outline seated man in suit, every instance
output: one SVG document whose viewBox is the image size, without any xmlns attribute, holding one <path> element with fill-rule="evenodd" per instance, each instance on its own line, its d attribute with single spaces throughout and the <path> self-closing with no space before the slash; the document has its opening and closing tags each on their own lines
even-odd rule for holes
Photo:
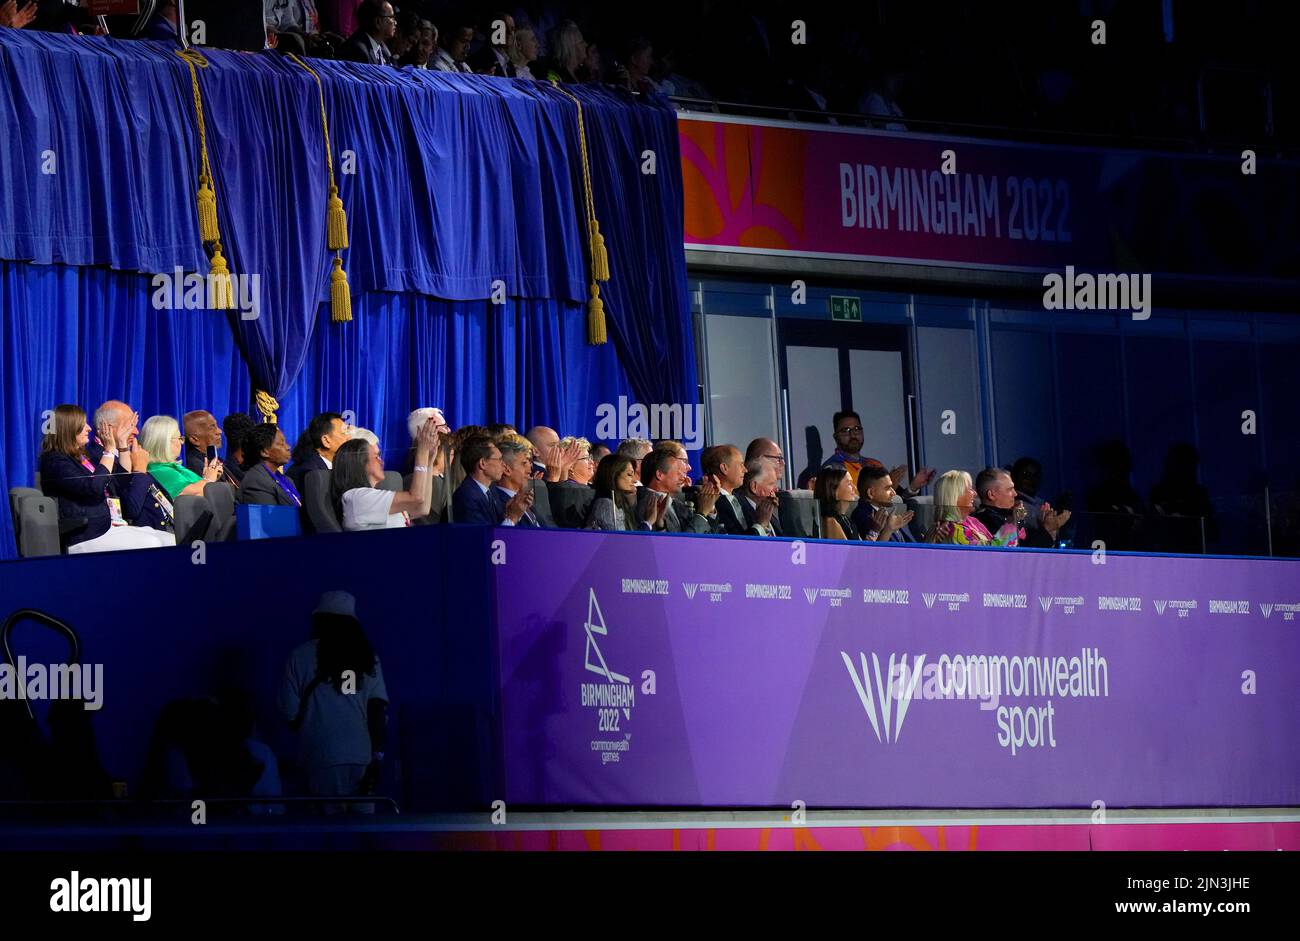
<svg viewBox="0 0 1300 941">
<path fill-rule="evenodd" d="M 748 534 L 763 536 L 782 536 L 782 529 L 777 515 L 778 499 L 776 494 L 778 477 L 775 463 L 767 457 L 757 457 L 747 463 L 739 501 Z"/>
<path fill-rule="evenodd" d="M 882 466 L 864 463 L 858 475 L 858 489 L 860 501 L 852 516 L 852 521 L 857 528 L 863 541 L 884 541 L 913 543 L 918 542 L 907 527 L 913 516 L 913 511 L 895 512 L 892 508 L 895 490 L 890 472 Z"/>
<path fill-rule="evenodd" d="M 531 490 L 519 491 L 503 505 L 491 494 L 491 488 L 503 477 L 504 469 L 500 448 L 487 436 L 473 436 L 461 443 L 460 458 L 466 477 L 452 496 L 453 523 L 515 526 L 531 508 L 533 501 Z"/>
<path fill-rule="evenodd" d="M 123 518 L 133 525 L 168 532 L 173 532 L 174 510 L 172 502 L 147 472 L 148 461 L 155 459 L 139 444 L 139 416 L 126 402 L 111 399 L 100 405 L 94 414 L 95 428 L 114 427 L 115 439 L 106 443 L 96 438 L 86 444 L 86 453 L 93 462 L 99 462 L 106 447 L 117 450 L 125 456 L 112 469 Z"/>
<path fill-rule="evenodd" d="M 211 413 L 203 410 L 194 410 L 183 415 L 181 425 L 185 436 L 184 467 L 202 477 L 207 460 L 207 449 L 212 446 L 219 452 L 222 441 L 223 430 Z M 223 462 L 221 475 L 217 479 L 238 488 L 238 482 L 226 469 Z M 161 456 L 154 460 L 165 461 L 167 457 Z"/>
<path fill-rule="evenodd" d="M 293 462 L 286 473 L 301 494 L 305 489 L 305 475 L 311 471 L 332 469 L 332 460 L 339 447 L 349 439 L 347 427 L 339 413 L 328 412 L 315 415 L 296 443 L 292 453 Z"/>
<path fill-rule="evenodd" d="M 699 507 L 683 519 L 672 499 L 673 495 L 680 493 L 686 479 L 687 465 L 674 451 L 655 449 L 642 459 L 642 486 L 637 493 L 637 523 L 652 522 L 655 531 L 709 533 L 722 531 L 715 508 L 719 495 L 718 484 L 709 478 L 703 480 L 698 489 Z"/>
<path fill-rule="evenodd" d="M 243 464 L 245 472 L 239 495 L 239 501 L 246 504 L 302 507 L 301 494 L 290 479 L 282 473 L 282 468 L 290 459 L 291 453 L 283 432 L 277 424 L 263 423 L 256 426 L 245 435 L 242 442 Z"/>
<path fill-rule="evenodd" d="M 380 65 L 393 65 L 393 60 L 386 43 L 394 38 L 396 31 L 396 18 L 392 4 L 381 0 L 362 0 L 355 13 L 359 28 L 338 49 L 337 58 L 341 60 Z"/>
<path fill-rule="evenodd" d="M 750 527 L 746 523 L 738 492 L 743 486 L 745 475 L 745 466 L 739 449 L 730 443 L 706 448 L 702 456 L 702 467 L 705 473 L 719 485 L 719 496 L 717 507 L 718 521 L 722 532 L 735 535 L 747 533 Z"/>
<path fill-rule="evenodd" d="M 501 507 L 503 520 L 508 503 L 524 491 L 531 493 L 531 463 L 532 445 L 524 438 L 516 433 L 506 433 L 499 436 L 496 443 L 501 456 L 503 471 L 500 479 L 492 488 L 492 493 Z M 518 527 L 540 528 L 544 525 L 532 509 L 528 508 L 518 520 Z"/>
</svg>

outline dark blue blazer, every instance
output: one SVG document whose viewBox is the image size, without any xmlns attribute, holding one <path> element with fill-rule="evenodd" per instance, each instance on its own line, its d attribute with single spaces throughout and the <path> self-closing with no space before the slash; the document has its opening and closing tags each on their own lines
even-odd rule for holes
<svg viewBox="0 0 1300 941">
<path fill-rule="evenodd" d="M 534 511 L 530 509 L 515 525 L 519 528 L 541 528 L 541 524 Z M 511 498 L 503 489 L 494 485 L 491 489 L 491 493 L 496 499 L 501 511 L 501 517 L 504 521 L 505 508 Z"/>
<path fill-rule="evenodd" d="M 71 545 L 97 538 L 107 532 L 111 525 L 111 517 L 105 495 L 118 496 L 116 479 L 102 465 L 95 461 L 93 474 L 76 460 L 61 452 L 47 451 L 41 454 L 39 464 L 42 490 L 46 496 L 57 498 L 60 519 L 86 519 L 86 528 L 67 535 L 66 544 Z"/>
<path fill-rule="evenodd" d="M 300 461 L 294 461 L 284 473 L 293 483 L 300 494 L 305 493 L 305 480 L 307 473 L 316 470 L 330 470 L 324 460 L 316 451 Z"/>
<path fill-rule="evenodd" d="M 133 525 L 170 531 L 170 521 L 155 496 L 155 488 L 160 492 L 152 478 L 146 471 L 130 472 L 124 470 L 119 462 L 115 462 L 112 474 L 115 495 L 120 499 L 123 518 Z M 97 465 L 103 454 L 102 447 L 93 441 L 86 445 L 87 458 Z"/>
<path fill-rule="evenodd" d="M 868 539 L 868 534 L 875 529 L 873 518 L 875 507 L 868 502 L 860 501 L 851 516 L 851 520 L 858 530 L 864 540 Z M 910 524 L 894 531 L 886 541 L 906 543 L 917 543 L 917 540 L 910 531 Z"/>
<path fill-rule="evenodd" d="M 499 525 L 504 518 L 503 509 L 504 504 L 500 503 L 489 494 L 484 492 L 472 477 L 466 477 L 454 493 L 452 501 L 453 514 L 452 522 L 485 525 Z"/>
</svg>

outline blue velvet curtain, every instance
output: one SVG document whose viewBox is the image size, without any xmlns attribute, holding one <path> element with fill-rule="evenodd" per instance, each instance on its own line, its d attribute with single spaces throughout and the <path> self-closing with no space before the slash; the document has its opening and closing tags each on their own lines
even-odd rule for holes
<svg viewBox="0 0 1300 941">
<path fill-rule="evenodd" d="M 125 396 L 145 414 L 207 406 L 215 413 L 247 409 L 252 390 L 264 389 L 282 401 L 282 421 L 293 430 L 307 411 L 348 408 L 391 440 L 410 405 L 438 404 L 457 423 L 494 419 L 555 424 L 566 432 L 592 431 L 596 405 L 624 395 L 644 403 L 697 401 L 689 301 L 686 294 L 676 117 L 668 103 L 591 86 L 567 87 L 583 104 L 596 209 L 608 247 L 613 277 L 603 288 L 611 344 L 597 349 L 583 345 L 589 267 L 577 107 L 568 95 L 544 83 L 310 60 L 322 83 L 340 194 L 348 211 L 351 245 L 342 255 L 352 289 L 354 322 L 341 326 L 329 321 L 325 148 L 317 83 L 304 69 L 280 55 L 204 51 L 209 65 L 199 70 L 223 247 L 231 272 L 260 278 L 257 318 L 182 310 L 163 316 L 149 307 L 149 282 L 136 273 L 208 272 L 194 209 L 198 144 L 189 71 L 164 44 L 2 30 L 0 39 L 0 214 L 0 259 L 51 267 L 28 271 L 6 264 L 2 330 L 23 334 L 28 346 L 4 349 L 0 393 L 27 418 L 63 400 L 91 406 L 106 396 Z M 33 428 L 5 428 L 4 472 L 17 482 L 30 473 Z M 645 150 L 656 152 L 656 174 L 640 172 Z M 508 303 L 487 303 L 499 281 Z M 37 370 L 25 356 L 45 358 Z"/>
<path fill-rule="evenodd" d="M 613 345 L 593 347 L 585 343 L 585 315 L 580 306 L 547 300 L 509 301 L 501 306 L 485 301 L 448 301 L 411 294 L 371 293 L 360 298 L 351 324 L 332 324 L 324 306 L 298 381 L 282 401 L 279 419 L 291 441 L 313 415 L 323 410 L 352 411 L 355 422 L 377 432 L 391 467 L 409 445 L 404 418 L 413 407 L 440 406 L 454 425 L 501 420 L 524 426 L 540 423 L 592 436 L 597 404 L 632 392 Z M 193 409 L 207 409 L 221 419 L 232 411 L 250 411 L 251 381 L 225 317 L 216 312 L 155 310 L 148 277 L 91 267 L 45 266 L 0 261 L 0 415 L 0 492 L 32 484 L 45 410 L 67 401 L 91 410 L 110 397 L 124 399 L 144 417 L 162 413 L 178 417 Z M 0 513 L 0 559 L 14 556 L 10 516 Z"/>
</svg>

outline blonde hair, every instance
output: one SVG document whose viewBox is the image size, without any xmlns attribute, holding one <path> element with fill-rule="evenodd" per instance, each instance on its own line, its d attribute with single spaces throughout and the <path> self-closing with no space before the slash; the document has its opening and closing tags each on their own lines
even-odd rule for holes
<svg viewBox="0 0 1300 941">
<path fill-rule="evenodd" d="M 591 444 L 589 440 L 584 437 L 579 437 L 567 436 L 560 440 L 559 445 L 561 448 L 565 448 L 575 443 L 580 446 L 583 452 L 589 454 L 591 449 Z"/>
<path fill-rule="evenodd" d="M 957 509 L 959 501 L 972 486 L 972 479 L 969 473 L 959 470 L 950 470 L 939 477 L 934 486 L 934 502 L 937 521 L 960 521 L 961 517 Z"/>
<path fill-rule="evenodd" d="M 180 436 L 180 429 L 176 419 L 168 415 L 156 415 L 149 418 L 140 429 L 139 444 L 149 455 L 152 461 L 167 463 L 172 462 L 171 445 L 173 439 Z"/>
</svg>

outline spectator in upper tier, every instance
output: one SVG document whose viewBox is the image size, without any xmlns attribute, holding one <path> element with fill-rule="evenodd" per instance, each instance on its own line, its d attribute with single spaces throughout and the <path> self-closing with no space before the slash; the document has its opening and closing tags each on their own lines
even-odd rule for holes
<svg viewBox="0 0 1300 941">
<path fill-rule="evenodd" d="M 411 49 L 418 47 L 419 37 L 419 17 L 414 11 L 401 9 L 397 8 L 397 19 L 393 36 L 386 44 L 391 58 L 394 64 L 401 65 L 403 60 Z"/>
<path fill-rule="evenodd" d="M 777 491 L 778 475 L 774 461 L 768 458 L 758 457 L 746 462 L 745 476 L 740 495 L 740 502 L 748 534 L 763 536 L 782 536 L 782 529 L 777 512 L 779 507 Z"/>
<path fill-rule="evenodd" d="M 129 525 L 122 514 L 118 490 L 120 482 L 112 475 L 120 460 L 130 463 L 133 454 L 123 446 L 126 433 L 106 421 L 96 431 L 105 446 L 98 462 L 92 462 L 85 451 L 91 437 L 85 411 L 75 404 L 56 406 L 53 413 L 53 431 L 44 438 L 40 460 L 41 487 L 45 494 L 57 498 L 60 520 L 85 521 L 84 526 L 69 533 L 66 538 L 69 553 L 79 553 L 175 545 L 175 535 L 146 527 Z"/>
<path fill-rule="evenodd" d="M 636 463 L 627 454 L 615 453 L 605 457 L 597 467 L 594 480 L 595 498 L 589 508 L 585 528 L 595 530 L 632 531 L 653 529 L 668 501 L 649 503 L 644 523 L 637 519 L 637 494 Z"/>
<path fill-rule="evenodd" d="M 264 0 L 264 18 L 267 28 L 279 34 L 292 32 L 307 35 L 319 32 L 319 20 L 314 0 Z"/>
<path fill-rule="evenodd" d="M 462 18 L 452 20 L 450 25 L 445 24 L 440 34 L 439 47 L 431 63 L 431 69 L 439 71 L 465 73 L 472 73 L 473 70 L 468 62 L 469 51 L 474 39 L 474 25 L 472 21 Z"/>
<path fill-rule="evenodd" d="M 212 414 L 206 411 L 197 410 L 186 413 L 182 418 L 182 425 L 185 437 L 184 466 L 196 475 L 203 476 L 204 467 L 208 460 L 208 447 L 214 448 L 214 453 L 219 451 L 224 431 Z M 222 461 L 222 474 L 216 479 L 238 486 L 238 480 L 231 475 Z"/>
<path fill-rule="evenodd" d="M 501 477 L 491 492 L 501 506 L 503 518 L 506 508 L 517 495 L 525 491 L 532 492 L 531 463 L 532 445 L 522 436 L 515 433 L 504 433 L 496 441 L 502 459 L 503 469 Z M 526 508 L 516 524 L 521 527 L 540 528 L 543 524 L 531 508 Z"/>
<path fill-rule="evenodd" d="M 586 54 L 576 73 L 579 82 L 602 82 L 604 75 L 604 68 L 599 48 L 595 40 L 588 40 Z"/>
<path fill-rule="evenodd" d="M 745 458 L 747 473 L 752 462 L 756 460 L 762 460 L 774 470 L 774 484 L 779 487 L 784 480 L 786 469 L 786 461 L 782 449 L 772 438 L 755 438 L 749 445 L 746 451 Z"/>
<path fill-rule="evenodd" d="M 460 449 L 460 460 L 466 476 L 453 495 L 453 522 L 470 524 L 515 526 L 532 507 L 533 497 L 531 489 L 521 490 L 503 506 L 492 496 L 491 489 L 502 478 L 505 468 L 499 447 L 488 436 L 473 436 L 462 442 Z"/>
<path fill-rule="evenodd" d="M 888 63 L 873 70 L 866 87 L 857 104 L 857 112 L 868 118 L 868 125 L 889 130 L 904 131 L 908 128 L 902 120 L 903 112 L 896 100 L 904 81 L 906 71 L 900 65 Z"/>
<path fill-rule="evenodd" d="M 38 11 L 38 3 L 25 1 L 20 9 L 16 0 L 6 0 L 0 7 L 0 27 L 9 27 L 19 29 L 26 27 L 35 19 Z"/>
<path fill-rule="evenodd" d="M 287 473 L 300 494 L 304 491 L 306 474 L 314 470 L 327 470 L 332 468 L 332 460 L 338 449 L 348 440 L 347 427 L 340 414 L 331 412 L 315 415 L 298 439 L 292 452 L 292 464 Z"/>
<path fill-rule="evenodd" d="M 120 498 L 121 514 L 129 524 L 170 532 L 174 532 L 174 514 L 170 499 L 146 472 L 151 456 L 139 440 L 138 415 L 128 404 L 119 400 L 108 400 L 97 408 L 92 419 L 96 428 L 107 424 L 114 428 L 115 440 L 107 446 L 118 449 L 121 455 L 113 471 L 116 495 Z M 102 460 L 104 441 L 92 440 L 86 444 L 86 455 L 93 464 Z"/>
<path fill-rule="evenodd" d="M 513 47 L 516 31 L 514 18 L 508 12 L 496 11 L 489 14 L 479 28 L 485 39 L 479 49 L 469 60 L 474 71 L 483 74 L 512 78 L 516 76 L 515 65 L 510 59 L 509 50 Z"/>
<path fill-rule="evenodd" d="M 649 39 L 639 36 L 628 43 L 624 64 L 617 74 L 618 81 L 628 87 L 631 91 L 645 94 L 658 92 L 658 86 L 650 76 L 655 64 L 653 46 Z"/>
<path fill-rule="evenodd" d="M 290 479 L 282 473 L 282 467 L 290 461 L 291 452 L 281 428 L 275 423 L 263 423 L 256 426 L 245 435 L 242 443 L 244 476 L 239 495 L 240 503 L 302 507 L 301 494 Z"/>
<path fill-rule="evenodd" d="M 356 615 L 356 598 L 346 591 L 324 592 L 312 616 L 312 639 L 294 649 L 288 658 L 277 697 L 278 710 L 299 736 L 299 759 L 307 774 L 308 794 L 320 797 L 352 797 L 373 793 L 384 756 L 388 696 L 381 665 Z M 373 805 L 354 804 L 349 807 L 358 812 L 373 810 Z M 325 808 L 331 812 L 341 809 L 336 805 Z"/>
<path fill-rule="evenodd" d="M 557 26 L 548 37 L 548 47 L 550 54 L 539 62 L 539 68 L 534 70 L 534 74 L 547 81 L 557 81 L 567 83 L 577 83 L 579 68 L 587 56 L 587 44 L 579 27 L 572 20 L 566 20 Z"/>
<path fill-rule="evenodd" d="M 996 532 L 1009 521 L 1019 525 L 1018 538 L 1007 544 L 1037 548 L 1054 548 L 1059 530 L 1071 517 L 1069 510 L 1058 514 L 1047 502 L 1039 506 L 1039 524 L 1031 531 L 1024 525 L 1028 517 L 1028 511 L 1019 494 L 1010 472 L 1000 468 L 987 468 L 978 475 L 974 486 L 983 506 L 974 516 L 991 532 Z"/>
<path fill-rule="evenodd" d="M 577 448 L 577 455 L 568 472 L 568 479 L 564 481 L 564 485 L 575 486 L 586 486 L 590 484 L 595 470 L 595 463 L 591 456 L 591 445 L 587 438 L 580 437 L 566 437 L 559 442 L 562 450 Z"/>
<path fill-rule="evenodd" d="M 640 478 L 642 461 L 654 448 L 653 444 L 648 440 L 639 438 L 630 438 L 622 441 L 618 446 L 617 453 L 625 455 L 633 460 L 637 477 L 636 482 L 637 487 L 642 486 Z"/>
<path fill-rule="evenodd" d="M 850 509 L 859 496 L 853 478 L 842 465 L 828 465 L 819 470 L 813 496 L 818 502 L 823 537 L 844 540 L 860 540 L 861 536 L 849 515 Z"/>
<path fill-rule="evenodd" d="M 680 493 L 685 479 L 684 462 L 672 450 L 656 449 L 642 460 L 642 487 L 638 492 L 638 522 L 649 522 L 658 531 L 708 533 L 720 530 L 715 511 L 719 491 L 716 484 L 707 479 L 699 486 L 697 510 L 682 519 L 671 497 Z"/>
<path fill-rule="evenodd" d="M 710 99 L 711 96 L 707 88 L 697 81 L 676 72 L 677 55 L 673 47 L 669 46 L 656 53 L 655 65 L 652 75 L 660 91 L 666 95 L 692 99 Z"/>
<path fill-rule="evenodd" d="M 730 444 L 721 444 L 705 449 L 702 456 L 702 470 L 719 486 L 719 499 L 717 505 L 718 520 L 722 531 L 733 535 L 746 533 L 748 528 L 738 494 L 744 484 L 745 466 L 738 448 Z"/>
<path fill-rule="evenodd" d="M 242 453 L 242 441 L 245 434 L 257 424 L 245 413 L 231 413 L 223 420 L 222 429 L 226 447 L 226 457 L 224 463 L 225 476 L 237 486 L 243 479 Z"/>
<path fill-rule="evenodd" d="M 515 77 L 529 79 L 535 79 L 541 77 L 532 71 L 532 66 L 539 58 L 539 47 L 535 30 L 531 26 L 521 25 L 515 31 L 514 42 L 509 50 L 509 54 Z"/>
<path fill-rule="evenodd" d="M 342 444 L 336 453 L 331 472 L 331 490 L 334 508 L 345 531 L 406 527 L 411 525 L 411 519 L 427 516 L 431 505 L 431 460 L 439 445 L 439 436 L 435 419 L 429 418 L 417 434 L 416 461 L 409 490 L 400 492 L 378 488 L 385 476 L 383 460 L 378 448 L 363 439 L 351 439 Z"/>
<path fill-rule="evenodd" d="M 207 484 L 221 479 L 223 464 L 219 459 L 211 461 L 205 460 L 201 467 L 201 473 L 195 473 L 179 461 L 183 439 L 176 419 L 166 415 L 155 415 L 146 421 L 140 433 L 140 444 L 150 457 L 147 467 L 148 473 L 173 503 L 181 495 L 202 495 Z"/>
<path fill-rule="evenodd" d="M 1017 525 L 1011 521 L 993 534 L 971 514 L 977 494 L 969 474 L 959 470 L 952 470 L 940 476 L 935 486 L 935 507 L 936 521 L 925 541 L 931 543 L 985 546 L 1005 546 L 1017 537 Z"/>
<path fill-rule="evenodd" d="M 864 438 L 862 423 L 858 413 L 852 410 L 836 412 L 833 418 L 834 438 L 837 446 L 836 451 L 824 462 L 824 466 L 840 464 L 856 479 L 863 466 L 873 466 L 884 467 L 884 463 L 861 454 Z M 900 495 L 906 497 L 915 495 L 929 483 L 935 473 L 933 469 L 922 467 L 906 486 L 900 485 L 900 481 L 908 481 L 907 466 L 903 464 L 893 468 L 890 472 L 891 479 Z"/>
<path fill-rule="evenodd" d="M 342 60 L 379 65 L 392 65 L 392 59 L 386 44 L 394 37 L 396 30 L 396 17 L 392 5 L 384 0 L 363 0 L 356 9 L 357 29 L 338 50 L 337 57 Z"/>
<path fill-rule="evenodd" d="M 852 520 L 864 541 L 918 542 L 907 527 L 914 515 L 912 511 L 894 512 L 893 507 L 895 491 L 890 474 L 882 467 L 867 465 L 862 467 L 858 477 L 859 503 L 852 516 Z"/>
<path fill-rule="evenodd" d="M 1026 533 L 1020 526 L 1026 514 L 1023 504 L 1019 502 L 1009 473 L 1001 468 L 990 467 L 981 471 L 975 478 L 974 488 L 981 504 L 980 509 L 973 512 L 972 517 L 977 520 L 990 532 L 998 532 L 1004 525 L 1011 524 L 1016 533 L 1005 545 L 1012 547 L 1021 545 Z"/>
</svg>

